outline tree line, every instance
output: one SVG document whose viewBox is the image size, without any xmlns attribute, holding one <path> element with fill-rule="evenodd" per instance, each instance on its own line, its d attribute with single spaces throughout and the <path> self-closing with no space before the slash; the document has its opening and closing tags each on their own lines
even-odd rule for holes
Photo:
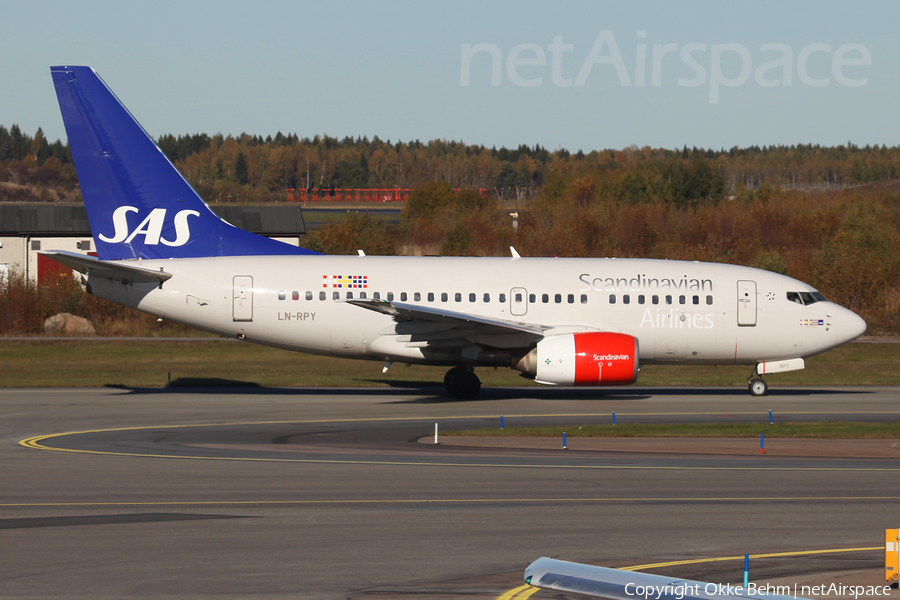
<svg viewBox="0 0 900 600">
<path fill-rule="evenodd" d="M 160 136 L 158 145 L 206 200 L 212 202 L 256 202 L 285 200 L 287 189 L 317 190 L 326 194 L 337 188 L 415 188 L 428 181 L 444 181 L 454 188 L 486 189 L 502 200 L 526 201 L 535 198 L 541 188 L 555 177 L 592 177 L 599 193 L 632 203 L 663 200 L 677 205 L 717 202 L 740 189 L 756 189 L 763 185 L 786 188 L 811 187 L 835 188 L 897 178 L 900 173 L 900 147 L 843 145 L 828 147 L 807 144 L 720 149 L 686 148 L 678 150 L 634 146 L 618 149 L 569 152 L 565 149 L 550 150 L 539 145 L 500 149 L 445 140 L 394 142 L 377 138 L 315 136 L 311 139 L 278 132 L 274 137 L 243 134 L 236 136 L 197 134 Z M 77 195 L 77 180 L 67 143 L 48 142 L 40 129 L 31 137 L 16 126 L 0 126 L 0 183 L 55 187 L 43 200 L 66 199 Z M 11 200 L 8 189 L 0 200 Z"/>
</svg>

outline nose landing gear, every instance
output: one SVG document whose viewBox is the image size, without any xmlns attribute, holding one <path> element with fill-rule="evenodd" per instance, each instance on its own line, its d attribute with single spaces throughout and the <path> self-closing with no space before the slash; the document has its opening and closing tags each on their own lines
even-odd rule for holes
<svg viewBox="0 0 900 600">
<path fill-rule="evenodd" d="M 750 381 L 748 386 L 751 396 L 765 396 L 767 393 L 768 386 L 766 382 L 762 379 L 757 377 L 757 378 Z"/>
<path fill-rule="evenodd" d="M 754 369 L 748 379 L 749 384 L 748 387 L 750 394 L 757 397 L 767 395 L 768 385 L 759 375 L 759 366 L 753 368 Z"/>
</svg>

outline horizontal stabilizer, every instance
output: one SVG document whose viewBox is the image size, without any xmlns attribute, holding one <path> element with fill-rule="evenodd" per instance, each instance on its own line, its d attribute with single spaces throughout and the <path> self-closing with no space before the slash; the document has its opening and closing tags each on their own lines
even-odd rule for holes
<svg viewBox="0 0 900 600">
<path fill-rule="evenodd" d="M 125 283 L 161 283 L 171 278 L 173 274 L 160 271 L 156 271 L 136 266 L 120 261 L 113 262 L 107 261 L 101 261 L 94 257 L 66 251 L 46 251 L 41 254 L 65 266 L 89 276 L 115 280 Z"/>
<path fill-rule="evenodd" d="M 667 600 L 735 600 L 739 598 L 758 600 L 805 600 L 796 596 L 774 593 L 782 590 L 773 586 L 758 586 L 759 591 L 729 584 L 710 583 L 681 579 L 673 577 L 602 567 L 547 558 L 540 558 L 527 567 L 525 574 L 525 582 L 535 587 L 582 594 L 613 600 L 641 600 L 647 598 Z"/>
</svg>

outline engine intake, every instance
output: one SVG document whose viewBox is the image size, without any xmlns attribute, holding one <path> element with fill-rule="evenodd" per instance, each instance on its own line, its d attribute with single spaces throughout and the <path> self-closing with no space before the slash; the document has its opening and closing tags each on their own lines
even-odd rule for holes
<svg viewBox="0 0 900 600">
<path fill-rule="evenodd" d="M 635 383 L 639 369 L 639 344 L 636 338 L 626 334 L 607 332 L 586 332 L 552 336 L 544 338 L 513 367 L 532 377 L 536 382 L 554 385 L 581 385 L 588 386 L 625 385 Z"/>
</svg>

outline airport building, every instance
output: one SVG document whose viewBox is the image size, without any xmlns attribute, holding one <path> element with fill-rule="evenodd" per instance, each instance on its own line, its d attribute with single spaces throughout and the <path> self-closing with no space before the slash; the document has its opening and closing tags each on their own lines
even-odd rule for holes
<svg viewBox="0 0 900 600">
<path fill-rule="evenodd" d="M 43 281 L 49 276 L 58 273 L 64 268 L 39 253 L 43 250 L 63 250 L 96 256 L 95 248 L 85 208 L 82 204 L 26 204 L 2 203 L 0 207 L 0 280 L 5 280 L 11 271 L 22 273 L 31 281 Z M 306 229 L 300 205 L 210 205 L 211 209 L 224 220 L 242 229 L 297 246 Z"/>
</svg>

